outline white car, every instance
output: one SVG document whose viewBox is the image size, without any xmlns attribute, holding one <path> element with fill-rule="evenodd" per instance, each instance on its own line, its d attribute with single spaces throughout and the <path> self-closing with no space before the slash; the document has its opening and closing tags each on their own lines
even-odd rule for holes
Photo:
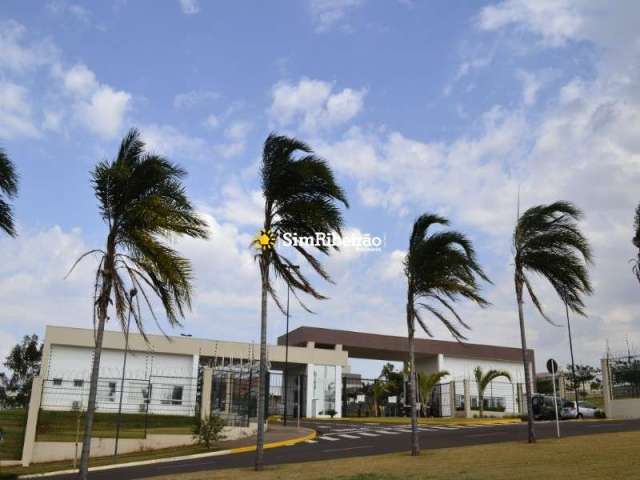
<svg viewBox="0 0 640 480">
<path fill-rule="evenodd" d="M 589 402 L 582 401 L 578 402 L 579 406 L 579 414 L 576 405 L 576 401 L 565 401 L 561 412 L 561 416 L 563 419 L 576 418 L 595 418 L 598 412 L 602 412 L 602 410 L 596 406 Z"/>
</svg>

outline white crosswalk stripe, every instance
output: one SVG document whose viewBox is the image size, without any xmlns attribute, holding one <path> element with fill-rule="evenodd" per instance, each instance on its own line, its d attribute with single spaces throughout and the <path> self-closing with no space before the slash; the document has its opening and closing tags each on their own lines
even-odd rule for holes
<svg viewBox="0 0 640 480">
<path fill-rule="evenodd" d="M 396 435 L 401 434 L 401 432 L 389 430 L 376 430 L 376 432 L 386 434 L 392 435 Z"/>
<path fill-rule="evenodd" d="M 319 442 L 317 440 L 313 440 L 309 439 L 310 440 L 306 440 L 305 443 L 314 444 Z"/>
<path fill-rule="evenodd" d="M 358 432 L 359 435 L 370 437 L 376 437 L 380 436 L 380 434 L 368 432 L 361 431 L 363 432 Z"/>
<path fill-rule="evenodd" d="M 337 438 L 332 437 L 328 436 L 322 436 L 317 438 L 329 441 L 339 441 L 339 439 Z"/>
<path fill-rule="evenodd" d="M 338 434 L 336 435 L 342 438 L 353 439 L 359 439 L 360 437 L 352 435 L 346 434 Z"/>
</svg>

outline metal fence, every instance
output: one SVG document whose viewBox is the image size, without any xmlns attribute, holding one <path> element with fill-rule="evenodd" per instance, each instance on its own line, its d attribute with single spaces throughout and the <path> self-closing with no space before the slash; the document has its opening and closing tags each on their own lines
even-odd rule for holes
<svg viewBox="0 0 640 480">
<path fill-rule="evenodd" d="M 611 392 L 613 399 L 635 398 L 640 398 L 640 356 L 626 355 L 628 356 L 607 359 L 607 362 L 610 374 Z"/>
</svg>

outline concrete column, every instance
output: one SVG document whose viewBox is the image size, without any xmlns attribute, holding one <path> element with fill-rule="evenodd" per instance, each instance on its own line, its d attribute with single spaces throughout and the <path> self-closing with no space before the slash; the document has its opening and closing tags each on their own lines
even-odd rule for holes
<svg viewBox="0 0 640 480">
<path fill-rule="evenodd" d="M 465 418 L 472 418 L 471 408 L 471 404 L 470 385 L 469 379 L 463 379 L 464 399 L 464 408 Z"/>
<path fill-rule="evenodd" d="M 612 390 L 611 385 L 610 372 L 607 358 L 601 360 L 602 382 L 602 393 L 604 402 L 604 406 L 605 414 L 607 418 L 613 418 L 612 399 Z"/>
<path fill-rule="evenodd" d="M 28 411 L 27 424 L 26 424 L 23 448 L 22 457 L 22 465 L 26 467 L 30 465 L 33 457 L 33 452 L 36 436 L 36 432 L 39 412 L 41 404 L 43 385 L 43 377 L 37 376 L 33 378 L 31 394 Z"/>
<path fill-rule="evenodd" d="M 201 395 L 200 418 L 203 420 L 210 416 L 211 410 L 212 388 L 212 373 L 213 371 L 211 367 L 205 366 L 203 369 L 203 379 Z"/>
</svg>

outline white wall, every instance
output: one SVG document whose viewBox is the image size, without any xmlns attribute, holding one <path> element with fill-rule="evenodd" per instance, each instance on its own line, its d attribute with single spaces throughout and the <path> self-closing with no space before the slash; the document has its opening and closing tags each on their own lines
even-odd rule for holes
<svg viewBox="0 0 640 480">
<path fill-rule="evenodd" d="M 513 383 L 524 383 L 524 370 L 522 362 L 513 362 L 493 360 L 483 360 L 446 356 L 446 354 L 440 367 L 441 370 L 447 370 L 450 374 L 449 379 L 461 380 L 466 378 L 469 379 L 474 379 L 474 370 L 478 365 L 485 372 L 491 369 L 502 370 L 508 371 L 511 375 Z M 504 378 L 499 381 L 506 381 Z"/>
<path fill-rule="evenodd" d="M 143 390 L 147 391 L 150 383 L 152 392 L 149 408 L 149 413 L 192 415 L 195 408 L 197 373 L 197 364 L 193 355 L 162 354 L 151 352 L 130 352 L 127 357 L 127 363 L 123 393 L 123 411 L 131 413 L 139 413 L 145 404 Z M 42 405 L 44 409 L 70 410 L 77 401 L 82 402 L 82 407 L 86 407 L 93 354 L 93 348 L 53 345 L 50 350 L 48 374 L 44 388 Z M 97 402 L 97 411 L 117 411 L 119 403 L 124 351 L 107 349 L 102 352 L 100 367 L 100 381 Z M 175 386 L 183 386 L 182 402 L 168 401 Z M 62 379 L 61 385 L 56 385 L 53 379 Z M 83 381 L 83 385 L 73 384 L 77 380 Z"/>
</svg>

